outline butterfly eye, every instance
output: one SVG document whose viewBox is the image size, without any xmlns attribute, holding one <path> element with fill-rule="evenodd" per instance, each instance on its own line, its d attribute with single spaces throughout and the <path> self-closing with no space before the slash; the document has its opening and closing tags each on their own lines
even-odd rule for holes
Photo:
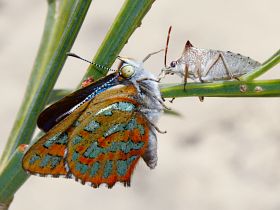
<svg viewBox="0 0 280 210">
<path fill-rule="evenodd" d="M 135 70 L 133 66 L 129 65 L 123 65 L 125 66 L 121 67 L 120 71 L 121 75 L 125 78 L 129 78 L 132 77 L 135 72 Z"/>
<path fill-rule="evenodd" d="M 170 64 L 170 65 L 172 68 L 176 67 L 176 61 L 172 61 Z"/>
</svg>

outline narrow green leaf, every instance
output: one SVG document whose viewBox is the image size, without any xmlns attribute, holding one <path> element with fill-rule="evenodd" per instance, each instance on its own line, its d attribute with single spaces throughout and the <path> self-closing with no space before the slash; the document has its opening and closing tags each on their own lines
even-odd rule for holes
<svg viewBox="0 0 280 210">
<path fill-rule="evenodd" d="M 66 59 L 66 52 L 70 51 L 70 50 L 77 35 L 84 19 L 91 2 L 91 0 L 66 0 L 62 1 L 49 1 L 49 11 L 46 22 L 44 32 L 48 34 L 43 36 L 42 43 L 45 39 L 49 41 L 48 46 L 41 44 L 42 49 L 39 50 L 38 58 L 40 63 L 35 63 L 29 82 L 31 86 L 27 88 L 23 103 L 19 111 L 9 139 L 1 159 L 1 164 L 5 163 L 9 158 L 12 153 L 20 144 L 29 143 L 35 128 L 37 117 L 45 105 L 64 63 Z M 56 18 L 53 20 L 55 2 L 59 4 L 59 8 L 56 12 Z M 54 26 L 54 30 L 50 28 Z"/>
<path fill-rule="evenodd" d="M 91 0 L 70 0 L 56 1 L 48 0 L 49 8 L 43 36 L 36 60 L 30 77 L 29 84 L 25 96 L 24 101 L 20 109 L 15 123 L 3 154 L 0 165 L 0 208 L 7 208 L 14 194 L 21 185 L 25 182 L 28 177 L 24 171 L 22 170 L 21 163 L 22 154 L 20 150 L 15 151 L 19 145 L 29 143 L 35 128 L 37 116 L 45 105 L 62 67 L 66 59 L 66 53 L 70 50 L 77 35 L 84 19 L 91 2 Z M 44 43 L 45 41 L 49 44 Z"/>
<path fill-rule="evenodd" d="M 151 7 L 155 0 L 126 0 L 106 36 L 97 53 L 93 59 L 93 61 L 101 65 L 109 67 L 112 65 L 116 58 L 119 54 L 121 50 L 128 41 L 128 40 L 137 27 L 141 25 L 142 20 Z M 88 69 L 86 74 L 83 80 L 91 76 L 96 80 L 97 79 L 106 75 L 108 73 L 103 69 L 99 69 L 91 64 Z"/>
</svg>

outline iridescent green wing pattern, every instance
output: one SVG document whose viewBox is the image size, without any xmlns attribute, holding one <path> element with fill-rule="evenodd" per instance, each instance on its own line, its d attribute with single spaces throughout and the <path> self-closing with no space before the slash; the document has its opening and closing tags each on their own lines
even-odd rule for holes
<svg viewBox="0 0 280 210">
<path fill-rule="evenodd" d="M 126 185 L 130 185 L 130 179 L 135 166 L 139 159 L 144 153 L 148 145 L 149 127 L 147 120 L 138 110 L 138 103 L 129 96 L 128 91 L 131 87 L 122 87 L 123 95 L 119 94 L 103 101 L 97 104 L 91 103 L 86 111 L 79 118 L 76 122 L 77 127 L 69 134 L 70 140 L 67 147 L 66 166 L 67 171 L 78 181 L 89 184 L 94 187 L 97 187 L 104 182 L 108 187 L 112 187 L 117 182 L 122 182 Z M 108 93 L 111 91 L 105 91 Z"/>
<path fill-rule="evenodd" d="M 46 134 L 42 137 L 34 144 L 28 149 L 23 158 L 22 163 L 24 169 L 29 173 L 43 176 L 50 175 L 54 177 L 63 176 L 67 175 L 64 165 L 64 156 L 66 152 L 67 143 L 69 140 L 69 136 L 67 130 L 75 121 L 86 108 L 90 102 L 87 102 L 80 107 L 71 115 L 70 115 L 54 127 Z"/>
</svg>

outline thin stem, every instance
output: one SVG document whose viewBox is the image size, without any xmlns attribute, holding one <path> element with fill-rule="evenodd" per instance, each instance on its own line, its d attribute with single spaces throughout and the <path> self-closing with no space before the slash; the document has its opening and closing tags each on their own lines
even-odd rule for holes
<svg viewBox="0 0 280 210">
<path fill-rule="evenodd" d="M 14 194 L 21 185 L 26 181 L 29 176 L 25 171 L 23 171 L 21 164 L 21 160 L 23 156 L 24 151 L 26 147 L 25 145 L 20 145 L 15 151 L 7 163 L 3 168 L 3 171 L 1 171 L 0 176 L 0 181 L 1 179 L 0 186 L 0 205 L 2 204 L 3 206 L 8 205 L 11 200 L 12 200 Z"/>
<path fill-rule="evenodd" d="M 257 81 L 256 80 L 252 81 L 228 81 L 209 83 L 188 83 L 184 91 L 184 84 L 166 84 L 163 86 L 161 86 L 161 93 L 164 98 L 185 97 L 195 96 L 214 97 L 280 97 L 280 80 L 261 80 Z"/>
<path fill-rule="evenodd" d="M 249 81 L 254 79 L 260 76 L 266 72 L 273 67 L 277 65 L 280 61 L 280 49 L 266 61 L 258 68 L 251 72 L 246 74 L 238 79 L 245 81 Z"/>
<path fill-rule="evenodd" d="M 38 59 L 39 59 L 38 63 L 35 63 L 29 82 L 32 85 L 28 87 L 24 99 L 24 101 L 19 111 L 9 139 L 1 159 L 1 165 L 3 165 L 9 158 L 15 149 L 21 144 L 28 144 L 30 141 L 36 125 L 36 121 L 37 117 L 45 105 L 52 89 L 66 60 L 66 52 L 70 51 L 71 48 L 81 26 L 90 4 L 92 0 L 64 0 L 63 2 L 59 1 L 49 1 L 49 13 L 47 17 L 44 31 L 50 33 L 43 36 L 43 42 L 45 38 L 50 41 L 48 46 L 41 44 L 42 49 L 39 50 Z M 55 7 L 55 2 L 60 5 L 59 9 L 56 12 L 60 18 L 55 18 L 55 22 L 53 19 Z M 54 30 L 50 28 L 54 26 Z"/>
<path fill-rule="evenodd" d="M 57 2 L 54 0 L 48 0 L 48 10 L 44 28 L 43 35 L 41 39 L 40 45 L 36 56 L 31 75 L 29 80 L 35 81 L 36 80 L 38 76 L 39 70 L 42 66 L 43 60 L 47 58 L 46 54 L 50 41 L 51 38 L 55 27 L 53 27 L 55 23 L 55 15 L 57 12 L 58 7 L 57 6 Z M 28 93 L 33 90 L 34 86 L 34 82 L 32 83 L 29 82 L 28 85 L 26 93 Z"/>
<path fill-rule="evenodd" d="M 33 126 L 29 122 L 25 122 L 24 118 L 27 114 L 30 106 L 30 102 L 32 101 L 32 94 L 36 88 L 38 82 L 40 71 L 40 67 L 45 55 L 46 50 L 53 31 L 54 26 L 55 22 L 55 15 L 57 12 L 57 8 L 56 1 L 48 1 L 48 11 L 45 23 L 44 31 L 39 48 L 29 80 L 27 88 L 25 93 L 24 100 L 17 115 L 16 119 L 5 148 L 1 157 L 0 162 L 0 166 L 3 166 L 5 162 L 9 159 L 10 155 L 19 144 L 18 138 L 22 133 L 29 139 L 33 133 L 35 126 L 35 122 Z"/>
</svg>

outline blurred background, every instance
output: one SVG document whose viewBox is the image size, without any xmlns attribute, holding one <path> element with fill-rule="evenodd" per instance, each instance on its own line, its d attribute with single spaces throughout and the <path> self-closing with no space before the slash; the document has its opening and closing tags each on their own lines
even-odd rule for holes
<svg viewBox="0 0 280 210">
<path fill-rule="evenodd" d="M 10 209 L 15 210 L 39 209 L 43 210 L 74 209 L 155 209 L 168 210 L 172 209 L 213 210 L 221 209 L 226 210 L 247 209 L 262 210 L 280 210 L 280 119 L 279 98 L 208 98 L 202 103 L 196 98 L 179 98 L 167 106 L 181 113 L 182 117 L 163 116 L 160 121 L 160 129 L 169 131 L 166 135 L 158 134 L 158 147 L 159 161 L 155 170 L 150 170 L 141 160 L 134 173 L 130 189 L 118 184 L 112 189 L 108 189 L 103 186 L 97 189 L 81 185 L 73 180 L 35 177 L 31 176 L 17 193 Z M 187 40 L 191 40 L 193 45 L 201 48 L 227 50 L 240 53 L 262 62 L 278 50 L 280 45 L 279 0 L 237 0 L 233 1 L 215 0 L 210 1 L 200 0 L 161 0 L 155 2 L 149 13 L 145 17 L 141 27 L 137 29 L 120 54 L 138 59 L 144 58 L 148 53 L 164 48 L 169 25 L 173 26 L 170 43 L 168 61 L 179 58 Z M 2 152 L 21 102 L 40 41 L 47 9 L 46 1 L 42 0 L 16 1 L 0 0 L 0 67 L 1 71 L 0 94 L 1 99 L 0 108 L 0 152 Z M 124 1 L 120 0 L 94 0 L 72 50 L 72 51 L 88 59 L 92 58 Z M 76 59 L 69 58 L 57 83 L 56 88 L 72 88 L 76 87 L 88 65 Z M 145 67 L 155 74 L 159 73 L 163 63 L 163 53 L 154 56 L 145 63 Z M 262 78 L 279 78 L 279 65 Z M 181 78 L 170 76 L 162 82 L 180 82 Z"/>
</svg>

